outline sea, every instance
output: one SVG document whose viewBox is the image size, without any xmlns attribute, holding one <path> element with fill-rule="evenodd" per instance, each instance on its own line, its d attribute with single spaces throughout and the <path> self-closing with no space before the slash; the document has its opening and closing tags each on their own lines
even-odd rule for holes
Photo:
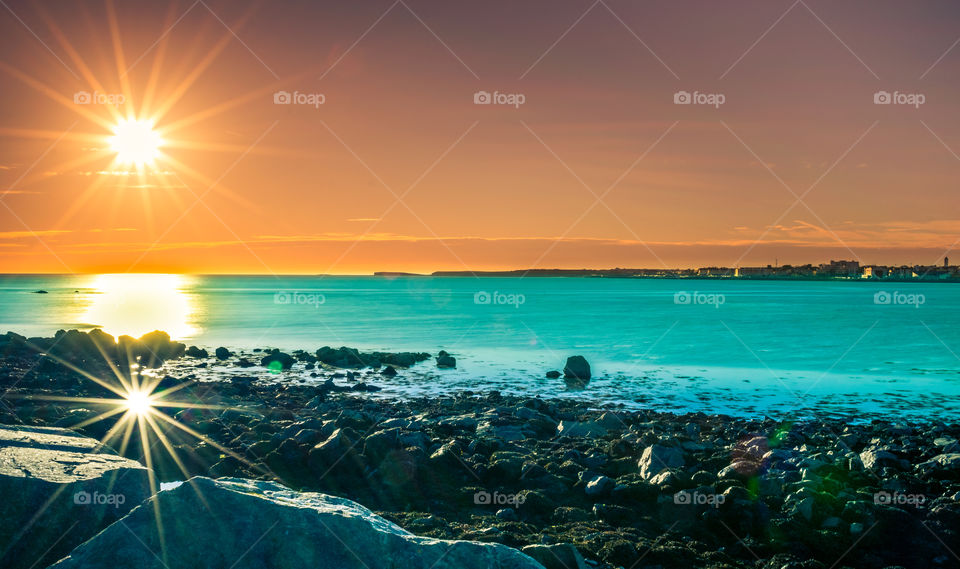
<svg viewBox="0 0 960 569">
<path fill-rule="evenodd" d="M 746 417 L 836 416 L 865 421 L 874 418 L 956 420 L 960 405 L 960 284 L 869 281 L 793 281 L 539 277 L 315 276 L 223 276 L 117 274 L 113 275 L 0 275 L 0 328 L 29 336 L 49 336 L 60 329 L 102 329 L 114 335 L 138 335 L 161 328 L 176 340 L 206 348 L 314 350 L 322 346 L 351 346 L 362 350 L 448 352 L 457 358 L 456 370 L 438 370 L 432 361 L 421 363 L 393 378 L 375 377 L 381 397 L 415 397 L 467 391 L 579 399 L 604 407 L 648 408 L 666 411 L 720 413 Z M 562 370 L 567 356 L 584 355 L 592 369 L 592 381 L 582 390 L 545 376 L 548 370 Z M 278 381 L 312 381 L 307 372 L 296 368 L 271 379 Z"/>
</svg>

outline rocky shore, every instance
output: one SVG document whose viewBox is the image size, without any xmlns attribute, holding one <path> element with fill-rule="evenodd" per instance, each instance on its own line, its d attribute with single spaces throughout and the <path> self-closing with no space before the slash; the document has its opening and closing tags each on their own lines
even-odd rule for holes
<svg viewBox="0 0 960 569">
<path fill-rule="evenodd" d="M 318 492 L 350 499 L 418 537 L 503 544 L 523 551 L 547 567 L 832 569 L 937 568 L 960 567 L 960 424 L 955 416 L 921 423 L 835 418 L 819 420 L 747 419 L 719 415 L 659 413 L 655 410 L 595 409 L 571 399 L 506 397 L 494 391 L 402 400 L 376 398 L 377 387 L 431 354 L 366 354 L 344 348 L 286 353 L 271 350 L 252 353 L 188 348 L 161 335 L 117 342 L 100 335 L 67 332 L 49 340 L 0 335 L 1 424 L 72 428 L 97 440 L 108 434 L 117 416 L 94 420 L 110 406 L 89 399 L 118 397 L 83 373 L 110 381 L 119 364 L 140 364 L 146 383 L 156 376 L 154 409 L 190 431 L 159 421 L 171 447 L 152 446 L 151 467 L 160 481 L 171 482 L 193 477 L 247 480 L 223 484 L 280 484 L 295 491 Z M 318 381 L 283 383 L 274 379 L 295 364 L 313 367 Z M 135 432 L 123 455 L 144 465 L 147 461 Z"/>
</svg>

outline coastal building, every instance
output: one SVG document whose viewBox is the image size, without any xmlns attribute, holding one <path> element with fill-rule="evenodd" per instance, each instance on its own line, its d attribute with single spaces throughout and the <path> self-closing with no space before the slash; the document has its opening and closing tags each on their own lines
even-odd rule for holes
<svg viewBox="0 0 960 569">
<path fill-rule="evenodd" d="M 706 267 L 697 269 L 697 276 L 702 277 L 731 277 L 735 276 L 735 269 L 726 267 Z"/>
<path fill-rule="evenodd" d="M 860 276 L 861 272 L 859 261 L 832 260 L 827 264 L 821 264 L 816 274 L 822 276 L 845 277 L 851 277 Z"/>
</svg>

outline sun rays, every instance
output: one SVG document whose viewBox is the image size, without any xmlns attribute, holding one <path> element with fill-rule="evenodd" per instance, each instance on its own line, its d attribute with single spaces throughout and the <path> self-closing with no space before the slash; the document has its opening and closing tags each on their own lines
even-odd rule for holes
<svg viewBox="0 0 960 569">
<path fill-rule="evenodd" d="M 174 418 L 164 410 L 202 410 L 212 413 L 218 413 L 234 407 L 199 403 L 195 396 L 183 397 L 196 383 L 192 381 L 183 381 L 170 385 L 168 379 L 156 370 L 144 368 L 137 360 L 136 354 L 129 350 L 116 361 L 99 343 L 95 343 L 103 360 L 81 367 L 69 360 L 32 345 L 27 345 L 47 358 L 107 392 L 104 397 L 67 396 L 31 393 L 7 393 L 6 398 L 64 403 L 89 411 L 91 415 L 68 427 L 77 430 L 113 423 L 102 437 L 96 451 L 109 449 L 123 456 L 138 455 L 146 468 L 150 493 L 155 496 L 160 489 L 158 469 L 162 460 L 169 459 L 185 481 L 193 476 L 178 445 L 196 445 L 202 443 L 214 448 L 222 456 L 229 456 L 252 470 L 268 474 L 267 470 Z M 166 546 L 163 535 L 163 521 L 158 501 L 152 500 L 154 515 L 160 537 L 161 555 L 165 558 Z M 110 481 L 109 489 L 116 485 L 116 472 Z M 55 503 L 51 498 L 38 514 Z M 197 490 L 198 499 L 205 504 L 205 498 Z M 130 447 L 139 441 L 139 449 Z M 99 373 L 93 369 L 102 369 L 106 371 Z"/>
<path fill-rule="evenodd" d="M 161 211 L 183 211 L 200 196 L 212 191 L 243 209 L 254 211 L 257 204 L 232 190 L 217 172 L 208 173 L 211 164 L 219 164 L 212 154 L 281 153 L 287 150 L 267 148 L 251 140 L 236 144 L 215 139 L 222 129 L 208 129 L 210 120 L 258 101 L 269 101 L 272 93 L 287 83 L 315 73 L 316 69 L 300 73 L 281 82 L 270 76 L 267 84 L 223 98 L 197 98 L 198 84 L 232 42 L 238 41 L 236 34 L 254 14 L 253 6 L 228 24 L 215 15 L 172 3 L 155 42 L 134 58 L 125 53 L 124 36 L 113 1 L 107 1 L 104 18 L 93 18 L 88 7 L 80 7 L 89 24 L 105 20 L 109 32 L 102 35 L 106 54 L 101 54 L 96 36 L 81 41 L 67 35 L 56 20 L 40 6 L 34 7 L 53 40 L 50 47 L 60 52 L 64 81 L 50 79 L 0 60 L 0 73 L 23 83 L 39 94 L 67 109 L 77 120 L 65 130 L 22 127 L 0 128 L 0 135 L 13 138 L 49 140 L 59 147 L 69 146 L 67 157 L 26 177 L 22 186 L 56 174 L 84 180 L 55 224 L 63 227 L 95 203 L 104 205 L 107 212 L 142 218 L 150 233 Z M 209 28 L 208 33 L 194 35 L 191 41 L 178 43 L 177 50 L 169 49 L 178 23 L 188 15 Z M 142 212 L 118 211 L 111 204 L 120 203 L 129 190 L 136 190 L 141 197 Z M 146 190 L 163 191 L 163 196 Z"/>
</svg>

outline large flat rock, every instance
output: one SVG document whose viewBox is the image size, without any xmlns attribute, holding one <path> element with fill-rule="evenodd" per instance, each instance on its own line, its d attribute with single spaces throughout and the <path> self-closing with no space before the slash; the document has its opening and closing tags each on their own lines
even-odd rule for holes
<svg viewBox="0 0 960 569">
<path fill-rule="evenodd" d="M 447 541 L 415 536 L 351 500 L 318 493 L 298 493 L 275 483 L 228 478 L 216 479 L 194 478 L 176 488 L 160 492 L 125 517 L 73 551 L 71 555 L 53 566 L 57 569 L 112 569 L 120 558 L 125 566 L 150 569 L 185 567 L 203 569 L 404 569 L 544 569 L 536 561 L 514 549 L 502 545 L 462 541 Z M 162 543 L 154 514 L 155 505 L 160 508 L 164 539 Z"/>
<path fill-rule="evenodd" d="M 147 470 L 138 462 L 111 454 L 108 449 L 99 448 L 99 442 L 66 429 L 0 425 L 0 566 L 9 569 L 43 567 L 67 554 L 72 549 L 121 517 L 150 495 Z"/>
</svg>

